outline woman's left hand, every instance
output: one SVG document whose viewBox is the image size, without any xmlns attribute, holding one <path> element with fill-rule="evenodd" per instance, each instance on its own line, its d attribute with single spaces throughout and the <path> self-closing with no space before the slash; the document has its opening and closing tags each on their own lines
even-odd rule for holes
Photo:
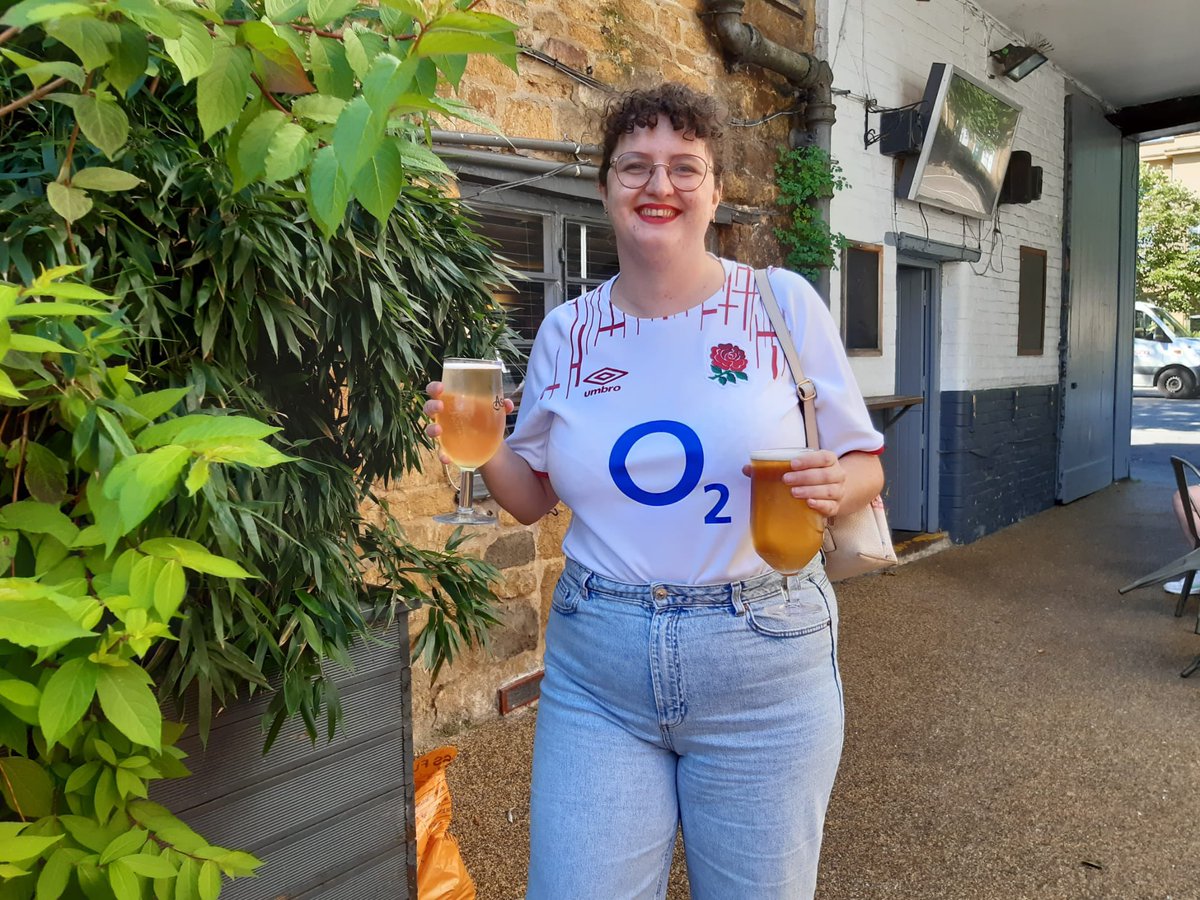
<svg viewBox="0 0 1200 900">
<path fill-rule="evenodd" d="M 793 497 L 806 502 L 813 509 L 827 518 L 835 517 L 839 512 L 845 495 L 847 474 L 839 459 L 833 452 L 824 449 L 803 453 L 791 460 L 791 471 L 783 475 L 784 482 L 790 486 Z M 750 469 L 747 465 L 742 471 L 749 476 Z"/>
</svg>

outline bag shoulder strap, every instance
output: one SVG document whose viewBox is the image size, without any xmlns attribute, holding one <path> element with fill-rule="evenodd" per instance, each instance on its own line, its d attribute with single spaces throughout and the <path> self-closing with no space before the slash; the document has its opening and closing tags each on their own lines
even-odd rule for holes
<svg viewBox="0 0 1200 900">
<path fill-rule="evenodd" d="M 769 280 L 766 269 L 756 269 L 754 273 L 760 295 L 797 386 L 796 392 L 800 402 L 805 428 L 807 446 L 815 449 L 820 447 L 815 408 L 816 385 L 804 375 L 798 352 L 790 331 L 785 321 Z"/>
</svg>

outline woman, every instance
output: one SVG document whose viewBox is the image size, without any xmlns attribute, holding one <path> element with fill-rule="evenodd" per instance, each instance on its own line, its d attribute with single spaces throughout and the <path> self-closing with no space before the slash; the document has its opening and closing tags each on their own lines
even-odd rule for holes
<svg viewBox="0 0 1200 900">
<path fill-rule="evenodd" d="M 531 808 L 530 900 L 623 900 L 664 897 L 677 826 L 682 826 L 691 894 L 695 900 L 802 898 L 813 895 L 823 820 L 842 745 L 842 700 L 836 660 L 836 607 L 819 558 L 793 579 L 790 594 L 750 544 L 748 460 L 753 449 L 804 446 L 804 431 L 791 376 L 754 285 L 752 269 L 706 253 L 705 236 L 721 197 L 721 125 L 715 102 L 678 84 L 620 96 L 606 114 L 599 190 L 615 233 L 621 271 L 614 279 L 548 314 L 532 349 L 518 422 L 509 442 L 482 470 L 492 497 L 524 524 L 534 523 L 562 499 L 574 515 L 563 545 L 567 566 L 552 598 L 535 740 Z M 820 430 L 828 449 L 799 455 L 784 478 L 796 499 L 830 517 L 862 507 L 881 490 L 880 436 L 873 428 L 828 313 L 807 281 L 778 269 L 770 277 L 804 362 L 805 373 L 818 385 Z M 436 417 L 442 385 L 433 383 L 425 410 Z"/>
</svg>

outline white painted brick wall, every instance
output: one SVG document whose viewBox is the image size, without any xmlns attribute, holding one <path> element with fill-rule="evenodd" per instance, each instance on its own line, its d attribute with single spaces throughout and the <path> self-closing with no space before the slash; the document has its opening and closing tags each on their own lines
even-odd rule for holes
<svg viewBox="0 0 1200 900">
<path fill-rule="evenodd" d="M 851 186 L 834 197 L 831 215 L 833 229 L 856 241 L 882 245 L 886 232 L 904 232 L 954 244 L 982 245 L 983 257 L 979 263 L 943 263 L 941 291 L 941 391 L 1057 383 L 1062 264 L 1064 103 L 1067 86 L 1064 74 L 1048 62 L 1018 84 L 1003 78 L 990 79 L 989 52 L 1017 37 L 966 0 L 828 0 L 827 13 L 820 17 L 818 40 L 834 70 L 837 112 L 831 149 Z M 998 206 L 995 253 L 991 252 L 993 224 L 894 198 L 894 160 L 863 144 L 865 98 L 872 98 L 879 107 L 898 107 L 921 100 L 931 63 L 951 63 L 992 86 L 1023 108 L 1014 147 L 1032 152 L 1033 164 L 1043 167 L 1043 197 L 1031 204 Z M 1047 252 L 1045 348 L 1041 356 L 1017 356 L 1019 246 L 1024 244 Z M 895 248 L 887 245 L 884 252 L 883 356 L 853 358 L 852 364 L 866 395 L 893 393 L 895 380 Z M 831 276 L 832 309 L 840 321 L 840 271 Z M 880 117 L 875 113 L 866 118 L 871 128 L 878 129 Z"/>
</svg>

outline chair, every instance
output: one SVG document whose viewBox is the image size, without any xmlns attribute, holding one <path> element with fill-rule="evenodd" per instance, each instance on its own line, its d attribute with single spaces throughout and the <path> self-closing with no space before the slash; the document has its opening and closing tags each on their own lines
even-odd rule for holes
<svg viewBox="0 0 1200 900">
<path fill-rule="evenodd" d="M 1195 485 L 1200 486 L 1200 470 L 1193 464 L 1181 458 L 1172 456 L 1171 463 L 1175 474 L 1178 494 L 1182 507 L 1188 533 L 1194 549 L 1200 548 L 1200 530 L 1198 524 L 1200 513 L 1192 499 L 1189 487 L 1189 472 Z M 1175 609 L 1175 617 L 1181 617 L 1190 597 L 1193 584 L 1198 570 L 1193 570 L 1185 574 L 1181 593 Z M 1196 633 L 1200 634 L 1200 609 L 1198 609 Z"/>
</svg>

